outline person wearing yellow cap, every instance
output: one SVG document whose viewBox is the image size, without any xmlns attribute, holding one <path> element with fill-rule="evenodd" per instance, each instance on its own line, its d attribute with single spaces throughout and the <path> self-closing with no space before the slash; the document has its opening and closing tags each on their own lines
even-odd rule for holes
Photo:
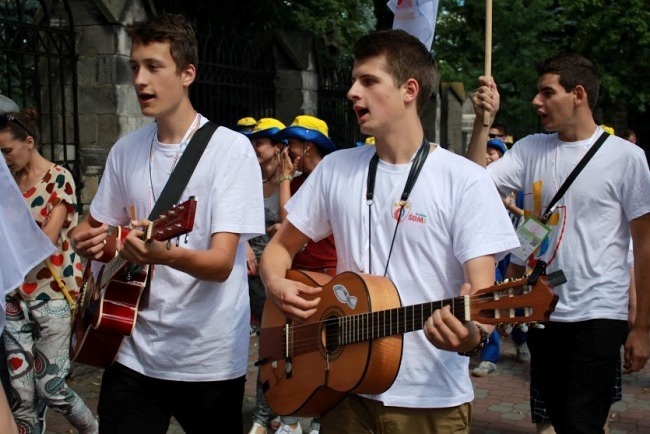
<svg viewBox="0 0 650 434">
<path fill-rule="evenodd" d="M 253 130 L 257 123 L 256 119 L 252 117 L 245 117 L 238 120 L 235 129 L 240 132 L 245 133 L 251 132 Z"/>
<path fill-rule="evenodd" d="M 359 341 L 348 346 L 344 332 L 313 347 L 321 350 L 321 359 L 310 353 L 309 375 L 325 380 L 324 386 L 341 383 L 334 366 L 340 362 L 338 355 L 360 350 L 364 354 L 348 369 L 344 367 L 346 384 L 354 384 L 354 393 L 343 394 L 321 418 L 322 432 L 342 434 L 390 431 L 397 434 L 416 433 L 469 432 L 474 391 L 469 374 L 469 355 L 478 354 L 492 329 L 468 320 L 439 301 L 493 285 L 495 255 L 520 245 L 497 192 L 483 168 L 427 140 L 420 116 L 436 86 L 436 65 L 430 51 L 415 37 L 402 30 L 384 30 L 361 37 L 354 46 L 354 63 L 348 95 L 362 133 L 375 137 L 375 146 L 362 146 L 339 150 L 325 157 L 286 205 L 288 216 L 263 253 L 260 270 L 268 294 L 286 317 L 311 325 L 325 317 L 337 318 L 342 309 L 354 311 L 354 317 L 345 316 L 337 321 Z M 285 278 L 303 244 L 333 235 L 336 241 L 337 273 L 350 272 L 374 275 L 371 282 L 383 282 L 380 290 L 367 280 L 368 291 L 346 283 L 347 273 L 329 283 L 306 284 Z M 385 296 L 392 292 L 381 277 L 390 278 L 396 289 L 392 296 L 409 306 L 425 303 L 429 308 L 400 328 L 381 322 L 378 328 L 366 328 L 374 317 L 365 319 L 363 305 L 379 291 Z M 389 381 L 367 387 L 375 357 L 395 367 Z M 395 334 L 396 352 L 384 351 L 366 341 Z M 302 382 L 299 370 L 305 359 L 302 353 L 290 352 L 293 382 Z M 270 372 L 270 381 L 283 375 L 272 363 L 261 366 L 264 374 Z M 399 302 L 381 298 L 401 319 L 410 314 L 399 311 Z M 276 361 L 277 367 L 287 366 L 281 361 Z"/>
<path fill-rule="evenodd" d="M 255 151 L 262 173 L 262 178 L 266 234 L 249 240 L 247 248 L 247 262 L 250 300 L 251 308 L 251 333 L 256 332 L 261 318 L 265 299 L 265 291 L 258 274 L 258 261 L 264 248 L 279 226 L 280 216 L 279 186 L 277 181 L 281 175 L 281 152 L 285 144 L 283 141 L 272 139 L 273 135 L 286 126 L 280 121 L 273 118 L 262 118 L 254 126 L 251 132 L 247 134 Z"/>
<path fill-rule="evenodd" d="M 275 141 L 288 141 L 288 147 L 282 154 L 282 174 L 277 180 L 280 191 L 280 206 L 282 217 L 286 217 L 285 205 L 293 195 L 308 178 L 325 156 L 336 150 L 335 145 L 329 137 L 329 129 L 326 122 L 314 116 L 308 115 L 299 115 L 293 121 L 290 126 L 279 131 L 272 136 Z M 337 260 L 334 238 L 330 236 L 317 242 L 307 241 L 303 248 L 293 259 L 292 268 L 333 274 L 336 270 Z M 263 406 L 268 407 L 259 384 L 258 385 L 254 423 L 249 434 L 262 434 L 266 432 L 264 418 L 258 417 L 259 411 Z M 293 416 L 284 416 L 280 418 L 281 425 L 276 432 L 283 434 L 302 434 L 302 428 L 297 417 Z M 317 434 L 321 423 L 315 418 L 310 425 L 309 434 Z M 265 415 L 271 414 L 269 409 Z"/>
</svg>

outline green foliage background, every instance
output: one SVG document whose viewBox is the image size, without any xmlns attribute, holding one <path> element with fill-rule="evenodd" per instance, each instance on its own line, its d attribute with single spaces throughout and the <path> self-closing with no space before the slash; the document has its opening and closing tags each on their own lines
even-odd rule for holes
<svg viewBox="0 0 650 434">
<path fill-rule="evenodd" d="M 626 108 L 632 118 L 638 118 L 646 112 L 650 104 L 650 86 L 645 85 L 650 68 L 650 1 L 644 0 L 493 0 L 493 33 L 492 72 L 502 94 L 502 110 L 497 120 L 508 125 L 516 135 L 523 135 L 540 129 L 530 102 L 535 93 L 536 79 L 535 64 L 547 56 L 567 51 L 577 51 L 594 62 L 602 77 L 601 99 L 597 116 L 599 122 L 616 124 L 621 107 Z M 323 54 L 321 61 L 333 66 L 350 62 L 350 46 L 361 35 L 375 29 L 391 28 L 393 16 L 383 0 L 263 0 L 217 1 L 153 0 L 159 11 L 181 12 L 196 19 L 200 28 L 219 27 L 249 35 L 276 29 L 310 30 L 314 33 Z M 484 32 L 485 0 L 440 0 L 435 39 L 432 48 L 438 62 L 442 80 L 463 82 L 468 93 L 476 87 L 478 76 L 484 73 Z"/>
<path fill-rule="evenodd" d="M 507 125 L 519 136 L 539 129 L 530 103 L 535 92 L 536 77 L 535 64 L 546 57 L 562 52 L 573 51 L 583 54 L 596 65 L 602 79 L 601 96 L 596 115 L 598 122 L 615 124 L 617 109 L 625 106 L 632 114 L 646 112 L 650 102 L 650 87 L 645 85 L 650 67 L 650 3 L 646 0 L 599 1 L 595 0 L 493 0 L 493 33 L 492 72 L 502 95 L 502 110 L 497 120 Z M 435 40 L 432 48 L 438 60 L 443 80 L 462 81 L 470 92 L 476 85 L 476 78 L 484 73 L 484 28 L 485 0 L 441 0 Z"/>
</svg>

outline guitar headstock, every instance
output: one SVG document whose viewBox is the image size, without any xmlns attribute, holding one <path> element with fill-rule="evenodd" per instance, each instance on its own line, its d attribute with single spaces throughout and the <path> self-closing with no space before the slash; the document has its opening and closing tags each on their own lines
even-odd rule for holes
<svg viewBox="0 0 650 434">
<path fill-rule="evenodd" d="M 471 319 L 486 324 L 530 323 L 534 322 L 547 321 L 553 311 L 559 297 L 552 292 L 553 287 L 566 282 L 563 271 L 557 271 L 548 275 L 539 276 L 535 284 L 531 285 L 526 277 L 502 283 L 483 289 L 472 295 L 469 308 Z"/>
<path fill-rule="evenodd" d="M 177 205 L 160 215 L 150 226 L 146 232 L 145 239 L 153 239 L 159 241 L 165 241 L 190 232 L 193 228 L 197 201 L 193 196 L 181 204 Z"/>
</svg>

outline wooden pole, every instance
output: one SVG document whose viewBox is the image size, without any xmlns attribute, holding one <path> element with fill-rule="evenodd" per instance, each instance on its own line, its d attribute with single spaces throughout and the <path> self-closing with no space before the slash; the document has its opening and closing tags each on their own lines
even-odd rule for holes
<svg viewBox="0 0 650 434">
<path fill-rule="evenodd" d="M 486 0 L 486 7 L 485 30 L 485 68 L 484 75 L 487 77 L 491 77 L 492 61 L 492 0 Z M 490 112 L 484 110 L 483 122 L 483 126 L 490 127 Z"/>
</svg>

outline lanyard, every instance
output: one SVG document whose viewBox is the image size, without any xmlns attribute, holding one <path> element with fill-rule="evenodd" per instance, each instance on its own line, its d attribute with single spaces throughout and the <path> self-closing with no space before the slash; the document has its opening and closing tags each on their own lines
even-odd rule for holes
<svg viewBox="0 0 650 434">
<path fill-rule="evenodd" d="M 416 153 L 403 191 L 400 200 L 400 210 L 397 216 L 395 228 L 391 242 L 389 253 L 383 275 L 386 276 L 389 263 L 391 257 L 398 226 L 401 220 L 401 216 L 412 189 L 429 154 L 430 145 L 425 136 L 421 145 Z M 372 227 L 371 223 L 372 221 L 371 208 L 374 202 L 374 190 L 377 170 L 379 159 L 378 155 L 375 153 L 370 161 L 367 180 L 366 201 L 368 208 L 368 227 L 369 245 L 368 249 L 369 253 L 369 274 L 372 274 L 372 263 L 371 259 L 372 245 Z"/>
<path fill-rule="evenodd" d="M 544 224 L 548 221 L 555 210 L 561 197 L 562 197 L 578 175 L 601 146 L 609 136 L 608 132 L 603 132 L 594 144 L 579 162 L 569 175 L 550 202 L 540 220 Z"/>
<path fill-rule="evenodd" d="M 193 121 L 185 133 L 179 145 L 179 149 L 169 170 L 169 173 L 172 173 L 176 166 L 180 155 L 189 141 L 190 137 L 200 125 L 201 115 L 197 112 Z M 157 134 L 158 130 L 157 125 L 153 133 L 150 146 L 149 165 L 149 175 L 150 189 L 153 200 L 153 204 L 157 203 L 157 198 L 154 192 L 152 169 L 154 162 L 154 140 L 157 140 Z"/>
</svg>

